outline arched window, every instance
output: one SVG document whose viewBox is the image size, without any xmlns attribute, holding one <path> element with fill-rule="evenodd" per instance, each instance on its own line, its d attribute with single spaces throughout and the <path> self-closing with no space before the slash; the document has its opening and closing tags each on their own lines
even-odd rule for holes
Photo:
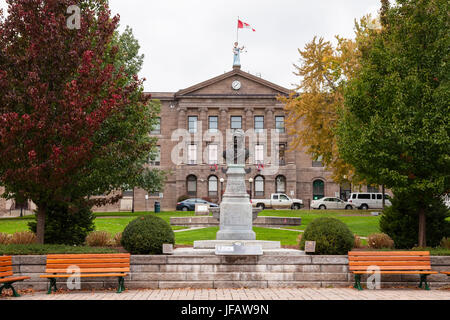
<svg viewBox="0 0 450 320">
<path fill-rule="evenodd" d="M 214 197 L 214 198 L 218 196 L 218 178 L 215 176 L 213 175 L 208 178 L 208 191 L 209 197 Z"/>
<path fill-rule="evenodd" d="M 256 176 L 254 180 L 254 189 L 255 197 L 259 196 L 262 197 L 264 196 L 264 178 L 261 176 Z"/>
<path fill-rule="evenodd" d="M 197 195 L 197 177 L 193 175 L 189 175 L 187 178 L 186 182 L 187 184 L 187 195 L 192 197 L 196 197 Z"/>
<path fill-rule="evenodd" d="M 285 177 L 280 175 L 276 177 L 276 193 L 285 193 L 286 191 L 286 179 Z"/>
<path fill-rule="evenodd" d="M 313 200 L 316 200 L 321 198 L 324 197 L 324 181 L 319 179 L 314 181 L 313 182 Z"/>
</svg>

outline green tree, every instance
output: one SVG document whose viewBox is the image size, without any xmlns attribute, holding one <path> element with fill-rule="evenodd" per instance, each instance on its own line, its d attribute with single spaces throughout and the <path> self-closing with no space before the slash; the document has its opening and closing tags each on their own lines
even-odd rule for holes
<svg viewBox="0 0 450 320">
<path fill-rule="evenodd" d="M 418 219 L 418 246 L 426 247 L 426 214 L 430 203 L 450 191 L 450 110 L 449 99 L 450 91 L 448 78 L 450 73 L 448 61 L 450 45 L 448 12 L 450 8 L 448 0 L 398 0 L 396 6 L 390 6 L 388 1 L 383 1 L 381 16 L 382 30 L 373 37 L 371 44 L 362 54 L 360 71 L 349 83 L 345 92 L 345 107 L 340 118 L 337 131 L 340 154 L 344 160 L 354 166 L 357 172 L 370 183 L 383 184 L 393 191 L 395 195 L 409 196 L 415 200 Z"/>
<path fill-rule="evenodd" d="M 89 199 L 89 206 L 104 203 L 105 199 L 92 199 L 93 195 L 108 194 L 126 185 L 130 187 L 141 187 L 150 191 L 159 189 L 164 177 L 164 173 L 149 169 L 145 164 L 156 142 L 148 136 L 159 110 L 159 102 L 149 102 L 150 97 L 143 92 L 143 82 L 131 68 L 136 54 L 125 55 L 127 48 L 122 49 L 123 56 L 118 58 L 120 38 L 117 34 L 118 16 L 112 17 L 106 0 L 85 0 L 77 2 L 81 9 L 81 20 L 80 29 L 67 28 L 67 8 L 74 3 L 69 0 L 50 1 L 38 0 L 7 0 L 9 15 L 5 18 L 0 14 L 0 126 L 0 184 L 5 186 L 7 198 L 18 194 L 33 201 L 38 206 L 36 232 L 39 243 L 44 242 L 46 216 L 50 208 L 65 207 Z M 108 197 L 106 201 L 117 201 L 119 197 Z"/>
<path fill-rule="evenodd" d="M 347 39 L 336 36 L 337 46 L 333 46 L 332 42 L 316 37 L 307 44 L 303 50 L 298 50 L 301 57 L 299 65 L 294 64 L 295 70 L 294 74 L 302 79 L 294 91 L 289 97 L 278 97 L 284 103 L 287 116 L 286 122 L 288 133 L 292 138 L 292 148 L 303 148 L 314 158 L 321 156 L 323 164 L 332 172 L 334 181 L 341 183 L 345 181 L 359 182 L 353 167 L 344 161 L 340 155 L 336 139 L 335 130 L 339 116 L 339 110 L 342 106 L 344 101 L 343 95 L 346 82 L 356 74 L 359 68 L 359 60 L 361 53 L 366 47 L 370 33 L 369 24 L 374 24 L 376 20 L 367 15 L 355 23 L 355 40 Z"/>
</svg>

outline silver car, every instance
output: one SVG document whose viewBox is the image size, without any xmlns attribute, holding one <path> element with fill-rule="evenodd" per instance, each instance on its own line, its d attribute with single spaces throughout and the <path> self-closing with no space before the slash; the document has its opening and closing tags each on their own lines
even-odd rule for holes
<svg viewBox="0 0 450 320">
<path fill-rule="evenodd" d="M 314 209 L 322 209 L 320 210 L 329 209 L 343 209 L 350 210 L 354 209 L 354 205 L 353 205 L 338 198 L 334 197 L 323 197 L 323 198 L 316 200 L 311 201 L 311 208 Z"/>
</svg>

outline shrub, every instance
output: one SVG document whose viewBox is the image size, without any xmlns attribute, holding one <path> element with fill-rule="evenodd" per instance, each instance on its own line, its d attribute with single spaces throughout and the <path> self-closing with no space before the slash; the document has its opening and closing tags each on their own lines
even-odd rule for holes
<svg viewBox="0 0 450 320">
<path fill-rule="evenodd" d="M 109 233 L 105 231 L 95 231 L 90 233 L 89 233 L 87 237 L 86 238 L 86 243 L 88 246 L 95 247 L 101 247 L 108 246 L 110 243 L 111 237 Z"/>
<path fill-rule="evenodd" d="M 396 194 L 392 200 L 392 206 L 385 209 L 380 219 L 380 231 L 389 235 L 394 241 L 396 248 L 409 249 L 417 246 L 418 240 L 418 232 L 419 220 L 418 209 L 421 205 L 418 201 L 416 195 L 402 194 Z M 426 207 L 426 236 L 427 246 L 432 247 L 439 246 L 442 238 L 450 236 L 450 221 L 445 220 L 450 216 L 450 210 L 442 203 L 441 199 L 431 199 Z"/>
<path fill-rule="evenodd" d="M 450 249 L 450 237 L 446 237 L 442 239 L 440 244 L 442 248 L 449 249 Z"/>
<path fill-rule="evenodd" d="M 17 232 L 12 235 L 10 242 L 10 244 L 31 244 L 36 243 L 37 239 L 35 233 L 28 231 L 20 231 L 22 232 Z"/>
<path fill-rule="evenodd" d="M 84 243 L 88 233 L 94 231 L 95 227 L 94 222 L 95 217 L 87 203 L 83 201 L 79 201 L 79 202 L 71 204 L 64 203 L 52 204 L 49 207 L 46 215 L 45 224 L 45 229 L 44 242 L 50 244 L 82 245 Z M 36 232 L 36 221 L 28 223 L 29 228 L 32 232 Z"/>
<path fill-rule="evenodd" d="M 302 233 L 300 233 L 297 238 L 297 243 L 300 245 L 302 237 Z"/>
<path fill-rule="evenodd" d="M 80 246 L 70 246 L 64 245 L 44 244 L 45 245 L 37 244 L 15 244 L 1 245 L 0 243 L 0 255 L 35 255 L 58 254 L 78 254 L 101 253 L 117 253 L 119 250 L 112 248 L 96 247 Z"/>
<path fill-rule="evenodd" d="M 122 232 L 119 232 L 114 235 L 114 236 L 111 240 L 111 242 L 112 246 L 119 247 L 121 246 L 122 234 Z"/>
<path fill-rule="evenodd" d="M 178 197 L 177 202 L 181 202 L 185 200 L 190 198 L 190 197 L 186 195 L 181 195 L 183 196 Z"/>
<path fill-rule="evenodd" d="M 322 217 L 314 220 L 307 226 L 303 234 L 300 244 L 300 249 L 304 251 L 305 241 L 316 241 L 316 250 L 315 254 L 338 255 L 346 254 L 353 248 L 354 242 L 354 235 L 344 223 L 337 219 L 326 217 Z"/>
<path fill-rule="evenodd" d="M 378 249 L 387 248 L 391 249 L 394 248 L 394 241 L 387 234 L 383 233 L 375 233 L 368 236 L 368 244 L 369 248 Z"/>
<path fill-rule="evenodd" d="M 361 248 L 362 246 L 361 242 L 361 238 L 357 235 L 354 235 L 354 244 L 353 248 Z"/>
<path fill-rule="evenodd" d="M 127 251 L 133 254 L 162 254 L 162 245 L 165 243 L 175 244 L 175 236 L 169 224 L 159 217 L 152 215 L 146 215 L 148 216 L 139 217 L 129 223 L 124 230 L 122 236 L 121 244 Z"/>
<path fill-rule="evenodd" d="M 11 240 L 11 235 L 6 233 L 0 233 L 0 244 L 9 244 Z"/>
</svg>

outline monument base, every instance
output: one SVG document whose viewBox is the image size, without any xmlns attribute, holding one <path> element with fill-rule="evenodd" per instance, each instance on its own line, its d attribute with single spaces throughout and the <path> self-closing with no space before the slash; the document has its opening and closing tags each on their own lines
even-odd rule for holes
<svg viewBox="0 0 450 320">
<path fill-rule="evenodd" d="M 253 240 L 201 240 L 197 241 L 194 241 L 194 249 L 215 249 L 217 245 L 221 246 L 225 246 L 229 245 L 230 246 L 237 242 L 241 243 L 244 247 L 246 245 L 250 246 L 261 245 L 263 250 L 267 250 L 280 249 L 281 245 L 279 241 L 273 241 Z"/>
</svg>

